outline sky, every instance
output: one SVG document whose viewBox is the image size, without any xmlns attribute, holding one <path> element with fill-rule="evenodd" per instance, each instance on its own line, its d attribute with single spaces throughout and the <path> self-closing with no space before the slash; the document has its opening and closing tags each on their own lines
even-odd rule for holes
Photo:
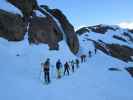
<svg viewBox="0 0 133 100">
<path fill-rule="evenodd" d="M 124 21 L 132 21 L 133 23 L 133 0 L 38 0 L 40 4 L 44 4 L 49 5 L 50 8 L 58 8 L 62 10 L 65 15 L 66 15 L 69 20 L 75 27 L 76 28 L 86 25 L 106 24 L 110 24 L 110 25 L 114 24 L 118 24 Z"/>
</svg>

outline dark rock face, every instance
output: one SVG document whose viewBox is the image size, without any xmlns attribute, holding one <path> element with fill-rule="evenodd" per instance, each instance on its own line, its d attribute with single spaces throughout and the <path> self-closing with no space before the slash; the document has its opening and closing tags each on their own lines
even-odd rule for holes
<svg viewBox="0 0 133 100">
<path fill-rule="evenodd" d="M 74 54 L 78 53 L 79 49 L 79 41 L 77 36 L 74 30 L 74 28 L 70 23 L 62 12 L 58 9 L 49 9 L 49 7 L 45 5 L 41 5 L 41 9 L 42 7 L 44 9 L 57 19 L 60 23 L 63 29 L 66 39 L 68 45 L 70 49 Z"/>
<path fill-rule="evenodd" d="M 133 33 L 133 30 L 128 30 L 132 33 Z"/>
<path fill-rule="evenodd" d="M 38 8 L 37 1 L 35 0 L 6 0 L 9 2 L 19 9 L 21 10 L 21 11 L 24 15 L 25 16 L 27 17 L 32 15 L 33 10 Z"/>
<path fill-rule="evenodd" d="M 124 32 L 123 35 L 128 38 L 130 42 L 133 42 L 133 36 L 131 36 L 131 34 Z"/>
<path fill-rule="evenodd" d="M 101 25 L 95 25 L 97 26 L 87 27 L 90 29 L 94 32 L 95 32 L 99 33 L 104 34 L 109 30 L 114 30 L 112 31 L 118 30 L 113 28 L 113 27 Z"/>
<path fill-rule="evenodd" d="M 102 44 L 98 42 L 94 42 L 96 48 L 100 50 L 108 55 L 109 55 L 116 58 L 126 62 L 133 61 L 133 59 L 131 58 L 133 55 L 133 48 L 131 48 L 127 46 L 116 44 L 108 44 L 103 42 L 103 44 Z M 104 47 L 103 45 L 104 43 Z"/>
<path fill-rule="evenodd" d="M 125 68 L 133 78 L 133 67 L 127 67 L 129 68 Z"/>
<path fill-rule="evenodd" d="M 76 31 L 76 34 L 81 35 L 87 32 L 90 32 L 87 27 L 84 27 Z"/>
<path fill-rule="evenodd" d="M 122 37 L 115 35 L 113 35 L 113 38 L 120 40 L 124 42 L 127 42 L 127 40 L 126 40 Z"/>
<path fill-rule="evenodd" d="M 90 31 L 102 34 L 105 34 L 108 30 L 112 30 L 115 31 L 119 28 L 115 28 L 108 26 L 107 26 L 100 24 L 101 25 L 92 26 L 80 28 L 80 29 L 75 32 L 80 35 L 81 35 L 85 33 Z"/>
<path fill-rule="evenodd" d="M 37 17 L 36 17 L 32 19 L 30 24 L 29 35 L 29 39 L 30 43 L 37 43 L 35 44 L 40 43 L 47 43 L 49 46 L 51 51 L 52 50 L 58 50 L 58 43 L 62 38 L 62 36 L 59 32 L 58 34 L 58 30 L 56 30 L 54 25 L 51 23 L 49 21 L 48 17 L 41 18 Z"/>
<path fill-rule="evenodd" d="M 113 71 L 122 71 L 120 69 L 116 68 L 108 68 L 108 70 Z"/>
<path fill-rule="evenodd" d="M 133 56 L 133 49 L 127 46 L 116 44 L 107 44 L 108 49 L 109 47 L 110 53 L 112 56 L 127 62 L 129 61 L 133 61 L 133 59 L 130 57 Z"/>
<path fill-rule="evenodd" d="M 74 30 L 74 28 L 70 23 L 65 16 L 61 11 L 57 9 L 54 9 L 49 12 L 55 17 L 55 18 L 59 20 L 59 22 L 60 22 L 65 34 L 67 40 L 67 44 L 68 44 L 70 49 L 74 54 L 78 53 L 79 49 L 79 41 L 77 36 Z"/>
<path fill-rule="evenodd" d="M 14 14 L 13 14 L 9 12 L 3 11 L 5 10 L 0 10 L 0 37 L 2 37 L 10 41 L 19 41 L 24 39 L 24 37 L 26 29 L 25 23 L 23 23 L 23 21 L 21 17 L 21 16 Z"/>
</svg>

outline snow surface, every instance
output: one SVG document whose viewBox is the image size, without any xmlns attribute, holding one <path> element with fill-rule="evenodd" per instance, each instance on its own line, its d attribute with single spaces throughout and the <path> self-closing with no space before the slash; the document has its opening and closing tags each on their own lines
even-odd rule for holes
<svg viewBox="0 0 133 100">
<path fill-rule="evenodd" d="M 20 10 L 13 5 L 9 3 L 5 0 L 0 0 L 0 9 L 10 12 L 14 13 L 15 14 L 20 14 L 22 17 L 23 15 Z"/>
<path fill-rule="evenodd" d="M 95 100 L 133 100 L 133 94 L 132 96 L 133 90 L 133 80 L 129 74 L 123 69 L 126 67 L 131 66 L 129 65 L 133 63 L 128 64 L 116 59 L 106 55 L 99 51 L 95 56 L 94 51 L 93 53 L 93 57 L 91 58 L 87 58 L 87 62 L 82 64 L 80 64 L 80 68 L 74 73 L 73 74 L 72 72 L 70 76 L 65 76 L 61 79 L 56 79 L 55 62 L 59 59 L 61 59 L 63 65 L 65 61 L 69 61 L 73 59 L 74 59 L 78 58 L 72 54 L 64 41 L 60 42 L 60 50 L 58 51 L 49 51 L 47 45 L 30 45 L 29 46 L 27 38 L 23 41 L 17 43 L 15 42 L 9 42 L 5 40 L 0 38 L 0 61 L 1 59 L 0 66 L 1 66 L 0 75 L 1 82 L 0 83 L 0 100 L 41 100 L 45 99 L 50 100 L 90 100 L 88 99 Z M 51 74 L 50 74 L 52 79 L 51 84 L 47 85 L 43 85 L 43 77 L 40 64 L 45 61 L 48 56 L 51 60 Z M 81 46 L 80 53 L 80 54 L 84 54 L 83 53 L 87 54 L 88 50 L 95 51 L 92 49 L 94 49 L 93 45 L 91 42 L 87 44 L 82 41 L 83 38 L 81 36 L 80 41 Z M 112 67 L 118 68 L 122 71 L 109 71 L 108 68 L 109 68 Z"/>
</svg>

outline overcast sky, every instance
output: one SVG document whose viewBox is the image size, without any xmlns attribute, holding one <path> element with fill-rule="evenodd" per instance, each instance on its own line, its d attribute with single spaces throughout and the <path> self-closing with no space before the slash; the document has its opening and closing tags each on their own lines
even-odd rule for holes
<svg viewBox="0 0 133 100">
<path fill-rule="evenodd" d="M 62 10 L 63 12 L 68 18 L 73 25 L 77 28 L 84 25 L 88 25 L 103 24 L 118 24 L 124 21 L 133 21 L 133 0 L 38 0 L 40 4 L 45 4 L 50 6 L 48 7 L 54 8 L 58 8 Z"/>
</svg>

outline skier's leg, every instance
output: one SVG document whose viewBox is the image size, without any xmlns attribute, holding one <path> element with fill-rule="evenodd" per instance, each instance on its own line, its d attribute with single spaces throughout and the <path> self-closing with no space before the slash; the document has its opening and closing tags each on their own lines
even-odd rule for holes
<svg viewBox="0 0 133 100">
<path fill-rule="evenodd" d="M 64 75 L 65 75 L 66 69 L 65 67 L 64 71 Z"/>
<path fill-rule="evenodd" d="M 50 82 L 50 74 L 48 70 L 47 75 L 47 80 L 49 84 Z"/>
<path fill-rule="evenodd" d="M 82 58 L 82 64 L 83 62 L 83 56 Z"/>
<path fill-rule="evenodd" d="M 67 68 L 67 72 L 69 76 L 69 70 Z"/>
<path fill-rule="evenodd" d="M 74 72 L 74 66 L 72 66 L 72 72 Z"/>
<path fill-rule="evenodd" d="M 61 69 L 59 69 L 59 78 L 61 78 Z"/>
<path fill-rule="evenodd" d="M 61 78 L 61 69 L 59 69 L 58 72 L 58 78 Z"/>
<path fill-rule="evenodd" d="M 57 78 L 59 78 L 59 69 L 57 69 Z"/>
<path fill-rule="evenodd" d="M 44 79 L 46 83 L 47 81 L 47 74 L 45 70 L 44 75 Z"/>
<path fill-rule="evenodd" d="M 76 66 L 78 70 L 78 64 L 76 62 Z"/>
</svg>

